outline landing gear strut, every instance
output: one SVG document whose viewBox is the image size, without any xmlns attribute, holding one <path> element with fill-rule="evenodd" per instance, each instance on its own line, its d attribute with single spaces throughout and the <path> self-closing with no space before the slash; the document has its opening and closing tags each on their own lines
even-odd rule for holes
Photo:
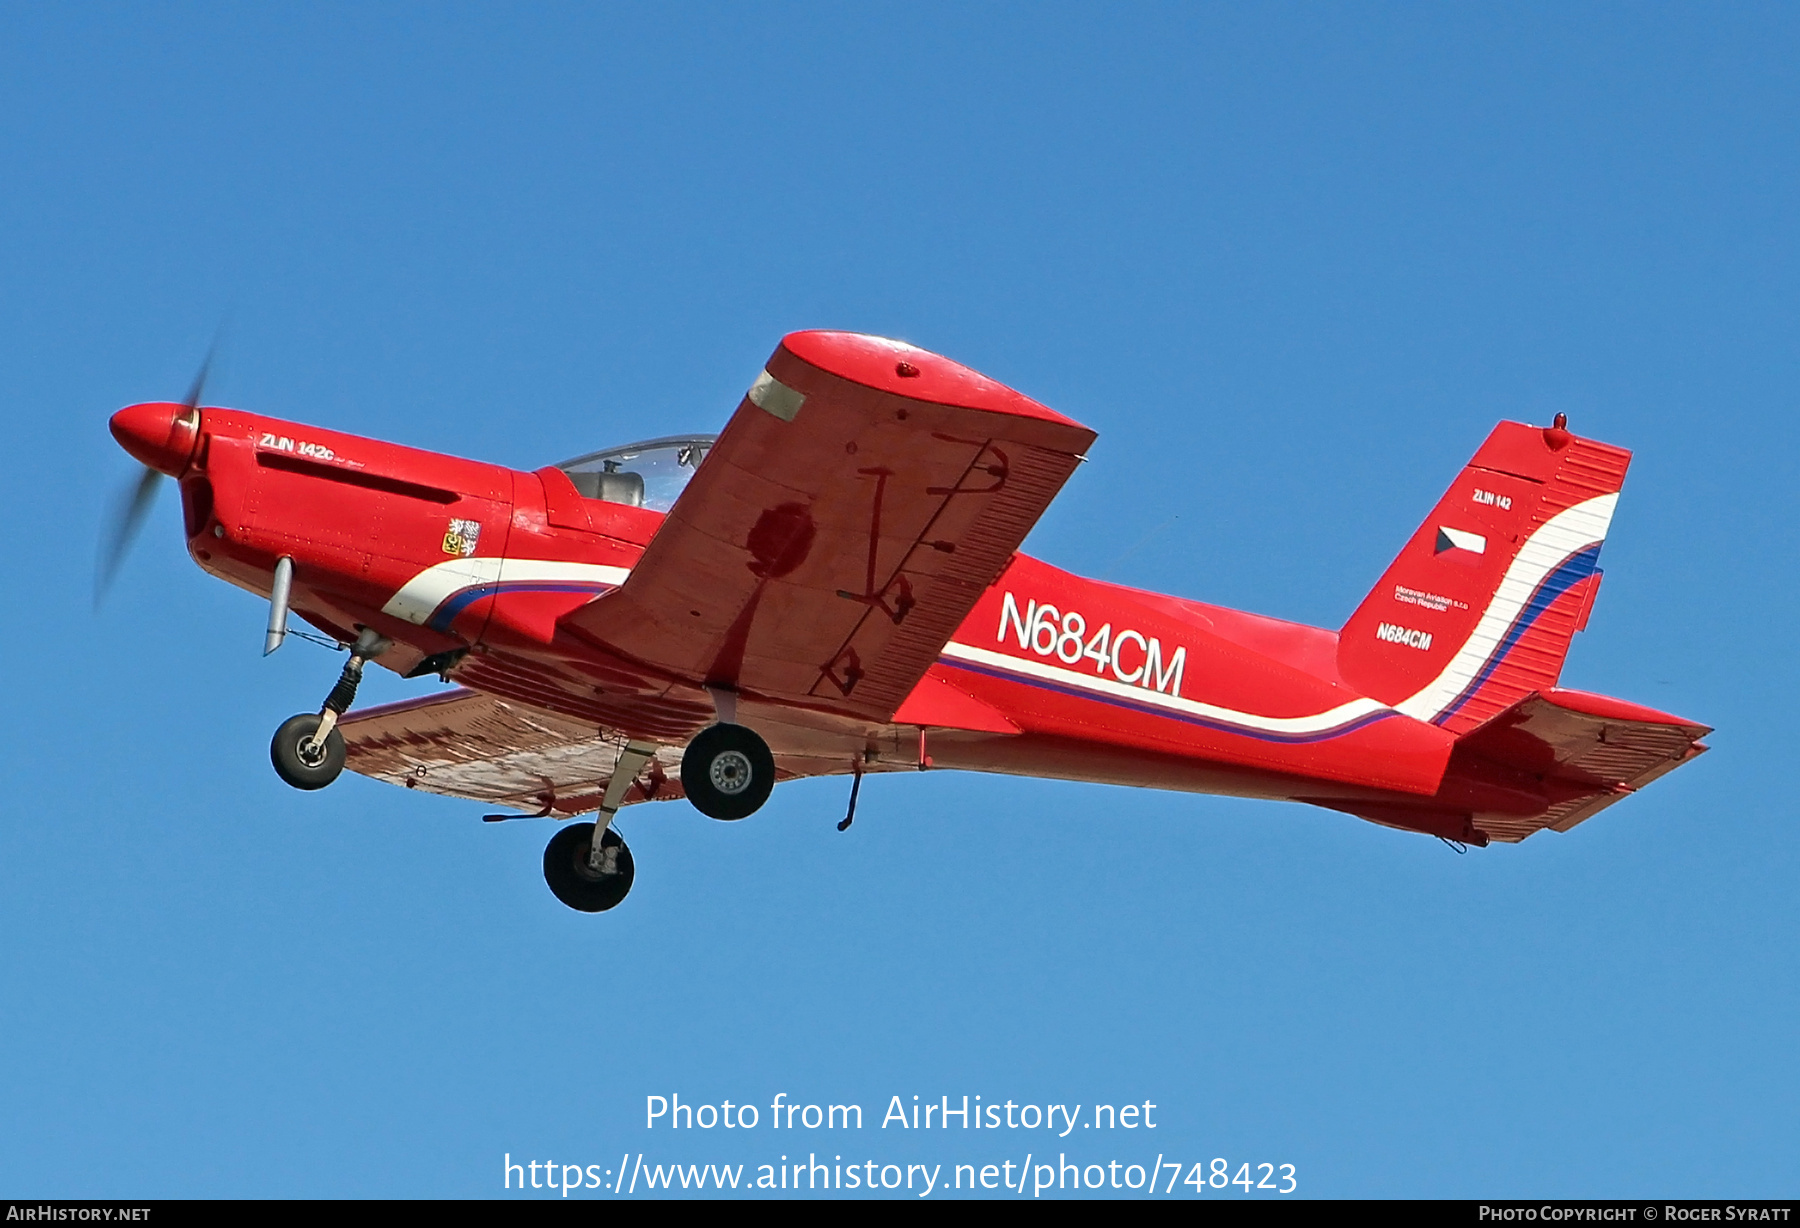
<svg viewBox="0 0 1800 1228">
<path fill-rule="evenodd" d="M 345 766 L 346 752 L 342 733 L 336 729 L 337 720 L 353 703 L 366 661 L 383 653 L 391 642 L 374 631 L 364 628 L 352 648 L 350 657 L 320 711 L 292 716 L 279 727 L 271 743 L 271 761 L 281 780 L 298 789 L 313 790 L 324 788 L 336 779 Z"/>
<path fill-rule="evenodd" d="M 766 803 L 775 782 L 775 764 L 766 742 L 750 728 L 722 721 L 701 731 L 687 747 L 681 762 L 681 779 L 686 796 L 700 812 L 714 819 L 735 820 L 747 817 Z"/>
<path fill-rule="evenodd" d="M 547 884 L 558 900 L 572 909 L 591 913 L 609 910 L 625 898 L 635 877 L 631 854 L 611 823 L 636 778 L 657 751 L 654 744 L 632 740 L 619 749 L 595 823 L 578 823 L 562 829 L 551 840 L 544 853 L 544 872 Z"/>
</svg>

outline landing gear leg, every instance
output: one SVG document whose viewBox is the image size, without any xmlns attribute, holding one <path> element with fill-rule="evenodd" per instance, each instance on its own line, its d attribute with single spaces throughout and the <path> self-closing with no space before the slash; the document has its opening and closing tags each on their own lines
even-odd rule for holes
<svg viewBox="0 0 1800 1228">
<path fill-rule="evenodd" d="M 271 759 L 278 776 L 292 787 L 313 791 L 331 784 L 343 770 L 346 754 L 342 733 L 336 729 L 337 720 L 354 701 L 366 661 L 380 655 L 391 643 L 384 637 L 365 627 L 352 647 L 350 657 L 319 713 L 292 716 L 279 727 L 271 743 Z"/>
<path fill-rule="evenodd" d="M 630 787 L 655 752 L 655 745 L 632 740 L 619 752 L 595 823 L 573 824 L 560 830 L 550 841 L 544 856 L 545 879 L 553 894 L 569 908 L 589 913 L 609 910 L 624 899 L 634 880 L 634 866 L 629 849 L 610 824 Z"/>
<path fill-rule="evenodd" d="M 598 831 L 608 831 L 612 821 L 623 802 L 626 794 L 646 763 L 654 756 L 656 748 L 653 744 L 630 740 L 618 755 L 606 789 L 595 826 Z M 590 851 L 589 869 L 595 872 L 604 872 L 606 855 L 601 844 L 595 844 Z"/>
</svg>

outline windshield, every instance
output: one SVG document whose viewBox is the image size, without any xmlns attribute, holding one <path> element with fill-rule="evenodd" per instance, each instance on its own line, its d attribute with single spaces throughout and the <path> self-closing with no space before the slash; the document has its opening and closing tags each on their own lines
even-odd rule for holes
<svg viewBox="0 0 1800 1228">
<path fill-rule="evenodd" d="M 718 437 L 710 435 L 690 435 L 662 438 L 591 453 L 559 464 L 584 497 L 600 499 L 667 513 Z"/>
</svg>

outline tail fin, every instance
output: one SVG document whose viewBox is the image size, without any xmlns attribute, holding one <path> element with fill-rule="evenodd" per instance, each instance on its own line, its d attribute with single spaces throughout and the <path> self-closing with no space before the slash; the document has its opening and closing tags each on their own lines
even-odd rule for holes
<svg viewBox="0 0 1800 1228">
<path fill-rule="evenodd" d="M 1630 459 L 1629 451 L 1571 435 L 1560 416 L 1550 429 L 1503 421 L 1488 439 L 1340 632 L 1336 661 L 1346 683 L 1419 719 L 1462 733 L 1533 692 L 1555 686 L 1574 633 L 1583 627 L 1601 578 L 1596 565 Z"/>
</svg>

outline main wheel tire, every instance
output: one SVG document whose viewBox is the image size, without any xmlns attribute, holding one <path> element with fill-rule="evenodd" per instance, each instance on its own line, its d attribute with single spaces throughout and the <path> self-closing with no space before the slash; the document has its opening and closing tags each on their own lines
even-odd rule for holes
<svg viewBox="0 0 1800 1228">
<path fill-rule="evenodd" d="M 589 913 L 603 912 L 618 905 L 630 891 L 634 878 L 634 864 L 630 853 L 621 837 L 609 827 L 602 837 L 602 851 L 613 856 L 611 872 L 597 873 L 588 866 L 595 823 L 575 823 L 560 829 L 547 845 L 544 856 L 544 871 L 546 882 L 558 900 L 572 909 Z"/>
<path fill-rule="evenodd" d="M 774 759 L 764 740 L 748 727 L 720 722 L 700 732 L 684 751 L 680 774 L 686 796 L 701 813 L 718 820 L 741 820 L 758 810 L 767 800 L 775 783 Z"/>
<path fill-rule="evenodd" d="M 312 745 L 311 740 L 321 721 L 319 713 L 306 713 L 292 716 L 278 728 L 271 742 L 271 760 L 277 773 L 285 783 L 300 790 L 315 790 L 323 788 L 335 781 L 345 767 L 346 749 L 341 732 L 334 727 L 321 746 Z"/>
</svg>

